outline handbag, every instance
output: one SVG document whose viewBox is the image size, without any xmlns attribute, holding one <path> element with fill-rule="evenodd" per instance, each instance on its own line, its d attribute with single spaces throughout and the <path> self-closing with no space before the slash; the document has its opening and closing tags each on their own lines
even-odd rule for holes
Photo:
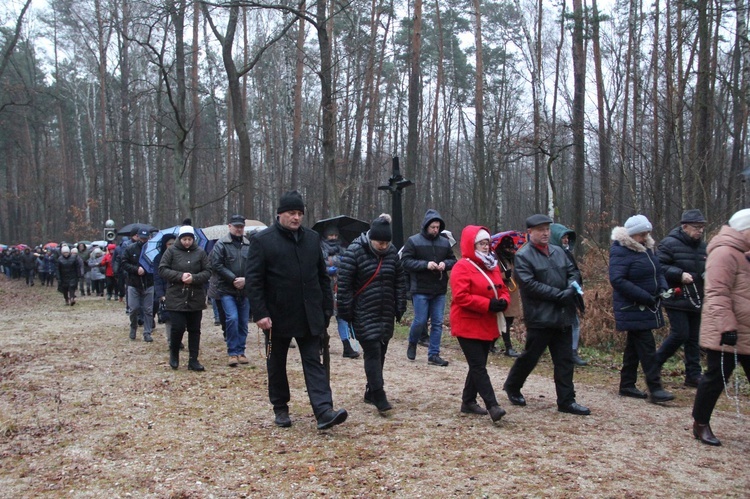
<svg viewBox="0 0 750 499">
<path fill-rule="evenodd" d="M 157 316 L 159 324 L 164 324 L 170 320 L 169 313 L 166 308 L 166 302 L 160 300 L 157 310 Z"/>
<path fill-rule="evenodd" d="M 466 258 L 485 278 L 490 284 L 496 299 L 499 299 L 495 283 L 488 276 L 481 267 L 480 267 L 473 261 L 467 258 Z M 496 313 L 497 321 L 499 332 L 501 334 L 506 331 L 506 321 L 503 313 L 501 312 Z"/>
</svg>

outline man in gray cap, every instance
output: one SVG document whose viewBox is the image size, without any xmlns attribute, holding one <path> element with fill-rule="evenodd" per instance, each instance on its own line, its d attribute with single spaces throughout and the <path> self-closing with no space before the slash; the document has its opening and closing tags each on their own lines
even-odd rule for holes
<svg viewBox="0 0 750 499">
<path fill-rule="evenodd" d="M 344 422 L 348 415 L 345 409 L 334 410 L 330 384 L 320 357 L 321 342 L 333 314 L 333 296 L 318 233 L 302 226 L 305 208 L 302 196 L 295 190 L 282 195 L 277 211 L 277 219 L 275 224 L 251 236 L 246 275 L 246 283 L 253 319 L 266 336 L 268 386 L 269 398 L 273 406 L 276 426 L 287 427 L 292 425 L 289 413 L 290 390 L 287 374 L 287 356 L 290 343 L 293 337 L 299 349 L 308 397 L 317 421 L 317 428 L 323 430 Z"/>
<path fill-rule="evenodd" d="M 527 329 L 525 349 L 514 363 L 503 386 L 511 403 L 518 406 L 526 406 L 526 401 L 521 392 L 524 383 L 537 364 L 540 357 L 548 347 L 554 366 L 554 377 L 556 388 L 558 411 L 578 415 L 589 415 L 592 411 L 576 402 L 573 380 L 574 366 L 572 355 L 572 324 L 575 314 L 575 290 L 572 286 L 576 279 L 576 270 L 560 246 L 549 245 L 552 218 L 542 214 L 535 214 L 526 220 L 530 240 L 516 253 L 514 273 L 519 286 Z"/>
<path fill-rule="evenodd" d="M 239 364 L 250 363 L 245 354 L 250 307 L 245 290 L 245 282 L 246 266 L 249 250 L 249 241 L 245 234 L 245 217 L 241 215 L 232 215 L 229 220 L 228 228 L 229 232 L 216 242 L 210 256 L 211 269 L 217 277 L 217 291 L 222 308 L 225 314 L 225 328 L 228 362 L 229 367 L 235 367 Z"/>
<path fill-rule="evenodd" d="M 655 354 L 655 361 L 660 367 L 684 344 L 685 386 L 697 387 L 702 377 L 700 358 L 699 336 L 704 288 L 704 278 L 707 255 L 707 243 L 702 239 L 707 222 L 699 209 L 689 209 L 682 214 L 680 225 L 672 230 L 659 244 L 657 254 L 668 285 L 676 291 L 671 297 L 662 301 L 670 321 L 670 333 Z"/>
</svg>

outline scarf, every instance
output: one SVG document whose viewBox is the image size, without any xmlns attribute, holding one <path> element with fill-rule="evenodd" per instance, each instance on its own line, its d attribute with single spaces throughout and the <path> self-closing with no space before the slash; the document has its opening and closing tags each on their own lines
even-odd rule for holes
<svg viewBox="0 0 750 499">
<path fill-rule="evenodd" d="M 497 260 L 495 254 L 492 252 L 487 253 L 483 253 L 475 250 L 475 256 L 480 260 L 487 270 L 493 270 L 497 265 Z"/>
</svg>

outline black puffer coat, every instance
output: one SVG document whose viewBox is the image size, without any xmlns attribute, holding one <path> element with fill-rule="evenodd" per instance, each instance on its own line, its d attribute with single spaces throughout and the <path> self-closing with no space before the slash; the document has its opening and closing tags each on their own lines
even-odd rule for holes
<svg viewBox="0 0 750 499">
<path fill-rule="evenodd" d="M 179 240 L 165 251 L 159 264 L 158 273 L 166 283 L 165 303 L 167 311 L 190 312 L 206 309 L 206 302 L 205 285 L 211 277 L 211 271 L 208 257 L 205 251 L 194 242 L 190 248 L 185 248 Z M 193 274 L 193 282 L 188 286 L 182 282 L 182 275 L 187 272 Z"/>
<path fill-rule="evenodd" d="M 669 286 L 681 288 L 682 293 L 661 302 L 665 308 L 669 308 L 699 313 L 704 293 L 704 278 L 707 255 L 707 243 L 701 239 L 696 240 L 687 235 L 680 226 L 670 232 L 658 245 L 657 254 L 665 277 Z M 688 272 L 692 277 L 695 285 L 682 283 L 682 272 Z"/>
<path fill-rule="evenodd" d="M 58 281 L 58 290 L 61 291 L 66 288 L 77 288 L 79 279 L 83 274 L 83 265 L 81 260 L 76 255 L 70 254 L 66 257 L 61 255 L 57 260 L 56 265 L 56 277 Z"/>
<path fill-rule="evenodd" d="M 401 317 L 406 309 L 406 298 L 407 286 L 406 275 L 397 251 L 392 244 L 381 254 L 377 254 L 370 245 L 369 237 L 365 233 L 353 242 L 341 257 L 339 272 L 339 285 L 337 299 L 339 317 L 351 323 L 359 341 L 373 341 L 389 339 L 393 336 L 395 317 Z"/>
<path fill-rule="evenodd" d="M 453 268 L 457 261 L 450 244 L 447 238 L 440 235 L 430 236 L 427 229 L 432 222 L 436 221 L 440 222 L 440 231 L 445 230 L 445 224 L 437 210 L 429 209 L 424 216 L 421 232 L 410 237 L 405 244 L 402 253 L 403 266 L 410 275 L 410 294 L 422 294 L 434 296 L 446 294 L 449 280 L 448 272 Z M 432 261 L 445 264 L 445 271 L 438 271 L 428 270 L 428 264 Z"/>
<path fill-rule="evenodd" d="M 247 261 L 249 252 L 249 240 L 244 236 L 237 241 L 233 240 L 232 235 L 228 233 L 217 241 L 209 257 L 212 270 L 217 277 L 217 290 L 220 295 L 245 296 L 245 290 L 235 288 L 233 283 L 236 278 L 245 278 Z"/>
</svg>

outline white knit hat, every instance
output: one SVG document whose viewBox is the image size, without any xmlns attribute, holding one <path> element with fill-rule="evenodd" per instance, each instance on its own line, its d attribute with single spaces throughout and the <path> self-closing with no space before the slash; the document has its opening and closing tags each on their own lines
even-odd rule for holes
<svg viewBox="0 0 750 499">
<path fill-rule="evenodd" d="M 475 237 L 475 241 L 474 242 L 475 244 L 483 240 L 490 240 L 491 238 L 490 234 L 489 234 L 486 230 L 482 229 L 477 232 L 477 233 Z"/>
<path fill-rule="evenodd" d="M 61 250 L 61 254 L 69 254 L 70 252 L 70 247 L 67 245 L 62 245 Z"/>
<path fill-rule="evenodd" d="M 194 238 L 195 238 L 195 233 L 193 227 L 189 225 L 184 225 L 180 227 L 178 235 L 178 239 L 179 239 L 185 236 L 190 236 Z"/>
<path fill-rule="evenodd" d="M 750 208 L 738 211 L 730 218 L 728 223 L 730 227 L 738 231 L 743 231 L 750 228 Z"/>
<path fill-rule="evenodd" d="M 653 228 L 651 222 L 643 215 L 638 214 L 628 218 L 624 225 L 625 230 L 626 228 L 628 236 L 633 236 L 633 235 L 647 232 L 651 232 Z"/>
</svg>

